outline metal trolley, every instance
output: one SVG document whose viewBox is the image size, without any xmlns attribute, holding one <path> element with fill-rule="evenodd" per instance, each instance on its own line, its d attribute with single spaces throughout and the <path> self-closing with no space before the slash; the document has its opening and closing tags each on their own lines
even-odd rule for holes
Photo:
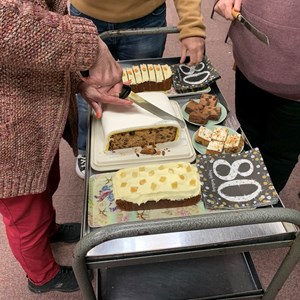
<svg viewBox="0 0 300 300">
<path fill-rule="evenodd" d="M 90 167 L 90 134 L 87 145 L 87 157 L 82 234 L 82 238 L 76 246 L 74 251 L 73 268 L 84 299 L 142 300 L 193 299 L 259 299 L 274 300 L 276 296 L 300 258 L 300 236 L 297 231 L 300 224 L 300 211 L 283 208 L 281 201 L 277 206 L 244 211 L 219 212 L 186 217 L 111 224 L 100 228 L 91 228 L 87 222 L 88 210 L 89 178 L 97 172 Z M 268 287 L 264 290 L 261 285 L 249 252 L 253 250 L 275 248 L 289 247 L 289 251 L 286 255 Z M 125 31 L 125 34 L 177 33 L 177 27 Z M 178 63 L 179 58 L 121 61 L 122 66 L 132 65 L 136 63 Z M 210 90 L 218 96 L 223 105 L 228 106 L 217 85 L 213 83 Z M 226 126 L 238 126 L 234 115 L 229 112 Z M 88 269 L 96 270 L 96 282 L 94 288 L 89 279 Z M 180 104 L 186 103 L 190 97 L 180 95 L 173 99 Z M 123 35 L 123 31 L 104 33 L 105 37 Z M 196 129 L 194 125 L 188 125 L 191 135 Z"/>
</svg>

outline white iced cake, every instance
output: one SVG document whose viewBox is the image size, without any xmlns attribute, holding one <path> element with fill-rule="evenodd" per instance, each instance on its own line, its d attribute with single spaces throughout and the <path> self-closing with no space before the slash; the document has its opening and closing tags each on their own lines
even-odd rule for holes
<svg viewBox="0 0 300 300">
<path fill-rule="evenodd" d="M 176 141 L 178 139 L 180 132 L 180 127 L 177 121 L 162 119 L 147 111 L 135 104 L 131 106 L 119 106 L 108 104 L 103 107 L 102 126 L 105 138 L 105 151 L 115 150 L 134 147 L 144 147 L 148 145 L 154 146 L 161 143 L 172 142 Z M 173 115 L 176 115 L 169 99 L 163 92 L 143 92 L 137 94 L 163 110 Z"/>
</svg>

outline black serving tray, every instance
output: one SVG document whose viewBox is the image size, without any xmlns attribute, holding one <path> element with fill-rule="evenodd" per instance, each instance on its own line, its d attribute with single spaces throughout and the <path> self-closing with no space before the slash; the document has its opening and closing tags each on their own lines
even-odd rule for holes
<svg viewBox="0 0 300 300">
<path fill-rule="evenodd" d="M 173 79 L 172 86 L 170 90 L 165 92 L 169 98 L 185 96 L 190 96 L 195 95 L 201 93 L 210 93 L 211 89 L 210 85 L 216 81 L 217 79 L 221 78 L 218 72 L 213 66 L 210 61 L 208 57 L 204 57 L 202 64 L 205 67 L 198 72 L 196 69 L 194 74 L 190 74 L 193 76 L 197 73 L 201 76 L 201 72 L 209 72 L 210 74 L 204 82 L 193 87 L 193 85 L 186 86 L 182 86 L 177 82 L 181 82 L 183 74 L 179 71 L 178 65 L 179 67 L 180 57 L 173 57 L 169 58 L 154 58 L 146 59 L 124 60 L 119 62 L 123 68 L 141 64 L 168 64 L 171 68 L 173 72 Z M 178 89 L 182 89 L 186 91 L 181 92 L 177 92 Z M 185 63 L 188 63 L 189 59 L 188 57 Z M 188 66 L 185 68 L 189 68 Z"/>
</svg>

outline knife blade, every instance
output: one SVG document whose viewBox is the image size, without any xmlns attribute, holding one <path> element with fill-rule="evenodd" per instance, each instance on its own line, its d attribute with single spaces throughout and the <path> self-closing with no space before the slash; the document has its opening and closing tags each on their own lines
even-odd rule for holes
<svg viewBox="0 0 300 300">
<path fill-rule="evenodd" d="M 124 85 L 123 86 L 123 87 L 119 97 L 123 99 L 128 98 L 134 102 L 136 104 L 142 108 L 155 115 L 162 119 L 173 120 L 177 121 L 182 129 L 185 127 L 185 122 L 182 120 L 170 114 L 154 105 L 138 95 L 136 93 L 132 92 L 130 86 Z"/>
<path fill-rule="evenodd" d="M 248 30 L 253 34 L 261 41 L 267 45 L 269 45 L 269 40 L 268 36 L 259 30 L 246 19 L 240 12 L 236 11 L 232 8 L 232 13 L 233 17 L 237 20 Z"/>
</svg>

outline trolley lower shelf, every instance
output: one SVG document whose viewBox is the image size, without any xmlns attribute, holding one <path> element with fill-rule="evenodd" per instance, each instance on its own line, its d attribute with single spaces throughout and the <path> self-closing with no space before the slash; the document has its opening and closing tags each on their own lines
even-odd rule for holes
<svg viewBox="0 0 300 300">
<path fill-rule="evenodd" d="M 251 297 L 251 299 L 258 299 L 262 295 L 263 291 L 251 259 L 250 253 L 234 254 L 181 260 L 169 262 L 163 262 L 108 268 L 102 271 L 98 270 L 98 280 L 102 280 L 100 284 L 102 288 L 97 291 L 102 293 L 96 299 L 115 300 L 165 300 L 170 299 L 174 300 L 191 299 L 235 299 L 243 297 Z"/>
</svg>

